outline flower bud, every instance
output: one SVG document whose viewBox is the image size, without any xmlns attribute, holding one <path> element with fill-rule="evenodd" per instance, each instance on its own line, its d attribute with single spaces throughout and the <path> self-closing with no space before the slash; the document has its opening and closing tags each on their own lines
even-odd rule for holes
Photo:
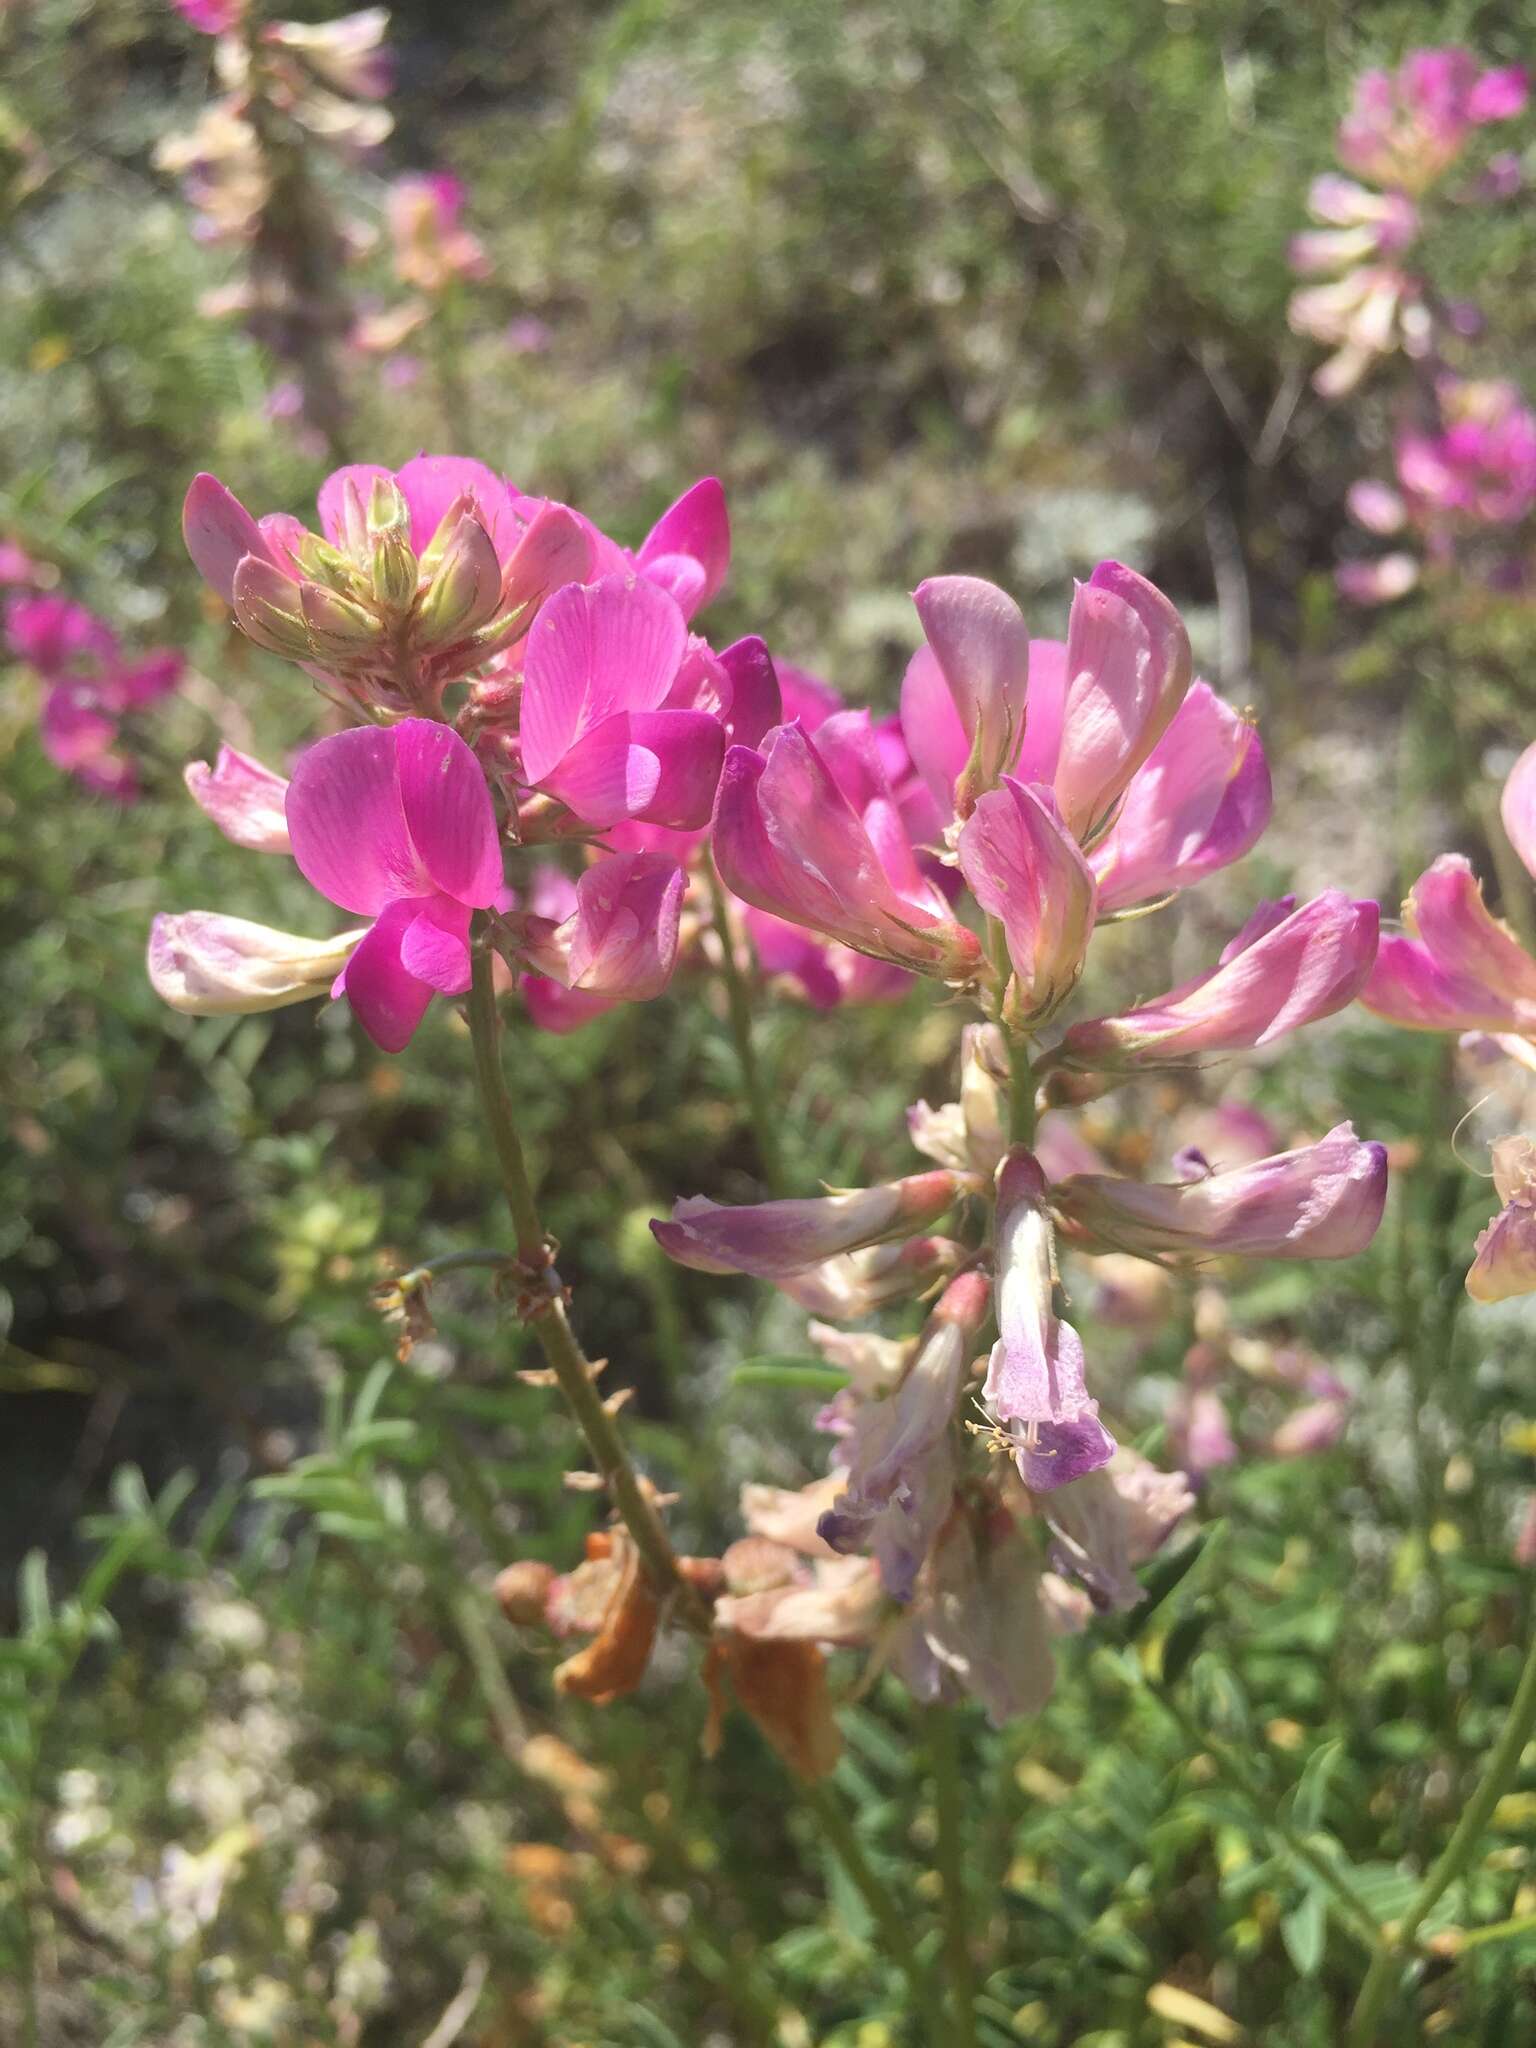
<svg viewBox="0 0 1536 2048">
<path fill-rule="evenodd" d="M 477 518 L 467 513 L 455 525 L 415 613 L 412 624 L 412 643 L 420 652 L 443 651 L 489 624 L 500 607 L 501 571 L 490 536 Z"/>
<path fill-rule="evenodd" d="M 153 921 L 148 952 L 148 978 L 160 999 L 182 1014 L 201 1016 L 258 1013 L 327 994 L 365 933 L 359 928 L 330 939 L 314 940 L 215 912 L 193 911 L 177 915 L 157 915 Z"/>
<path fill-rule="evenodd" d="M 248 555 L 242 558 L 233 575 L 232 602 L 238 623 L 249 638 L 260 647 L 293 660 L 310 660 L 312 652 L 300 600 L 300 586 L 264 558 Z"/>
<path fill-rule="evenodd" d="M 1000 787 L 982 794 L 958 838 L 958 856 L 963 873 L 982 909 L 1002 922 L 1014 975 L 1007 997 L 1009 1021 L 1020 1026 L 1045 1018 L 1065 1000 L 1079 976 L 1095 920 L 1096 880 L 1075 840 L 1067 834 L 1052 796 L 1004 775 Z"/>
<path fill-rule="evenodd" d="M 1077 1174 L 1052 1189 L 1052 1204 L 1075 1243 L 1148 1257 L 1225 1254 L 1280 1258 L 1341 1258 L 1355 1255 L 1369 1244 L 1379 1225 L 1385 1201 L 1388 1163 L 1383 1145 L 1358 1141 L 1351 1125 L 1344 1122 L 1319 1142 L 1230 1170 L 1175 1184 L 1140 1183 L 1111 1175 Z"/>
<path fill-rule="evenodd" d="M 299 599 L 313 657 L 326 666 L 349 667 L 366 663 L 377 655 L 386 633 L 382 621 L 371 611 L 332 590 L 307 581 L 299 586 Z"/>
<path fill-rule="evenodd" d="M 817 1198 L 783 1200 L 731 1208 L 699 1196 L 677 1202 L 671 1221 L 654 1221 L 650 1227 L 663 1249 L 679 1263 L 707 1272 L 743 1272 L 772 1280 L 801 1273 L 832 1258 L 900 1236 L 939 1219 L 967 1186 L 968 1176 L 938 1170 L 872 1188 Z"/>
</svg>

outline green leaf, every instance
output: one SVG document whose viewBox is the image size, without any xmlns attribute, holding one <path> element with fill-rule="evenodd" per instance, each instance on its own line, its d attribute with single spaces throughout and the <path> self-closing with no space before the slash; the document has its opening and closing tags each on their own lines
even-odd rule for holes
<svg viewBox="0 0 1536 2048">
<path fill-rule="evenodd" d="M 819 1362 L 790 1355 L 764 1357 L 741 1364 L 730 1375 L 732 1387 L 770 1387 L 833 1394 L 848 1384 L 848 1375 L 843 1371 Z"/>
<path fill-rule="evenodd" d="M 32 1549 L 23 1558 L 18 1575 L 18 1601 L 22 1631 L 28 1637 L 41 1637 L 48 1631 L 53 1613 L 48 1581 L 46 1555 L 41 1549 Z"/>
<path fill-rule="evenodd" d="M 1163 1684 L 1171 1686 L 1178 1682 L 1201 1647 L 1206 1634 L 1216 1617 L 1214 1609 L 1202 1601 L 1176 1622 L 1164 1641 L 1161 1660 L 1161 1673 Z"/>
<path fill-rule="evenodd" d="M 1282 1941 L 1298 1974 L 1304 1979 L 1314 1976 L 1321 1965 L 1326 1945 L 1326 1900 L 1322 1890 L 1313 1890 L 1306 1895 L 1298 1906 L 1282 1916 L 1280 1923 Z"/>
<path fill-rule="evenodd" d="M 1309 1755 L 1296 1788 L 1292 1805 L 1292 1817 L 1297 1827 L 1305 1834 L 1316 1830 L 1323 1822 L 1330 1783 L 1344 1752 L 1343 1740 L 1336 1739 L 1323 1744 Z"/>
</svg>

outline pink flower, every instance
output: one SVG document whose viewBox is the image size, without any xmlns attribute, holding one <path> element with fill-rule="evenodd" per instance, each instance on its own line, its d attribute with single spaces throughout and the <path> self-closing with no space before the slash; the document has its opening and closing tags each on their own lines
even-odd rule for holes
<svg viewBox="0 0 1536 2048">
<path fill-rule="evenodd" d="M 993 585 L 973 577 L 953 576 L 928 579 L 913 595 L 932 655 L 949 691 L 965 737 L 968 757 L 954 789 L 956 810 L 961 819 L 969 817 L 979 795 L 995 786 L 1004 770 L 1013 764 L 1024 732 L 1030 649 L 1027 627 L 1016 603 Z"/>
<path fill-rule="evenodd" d="M 604 1006 L 619 1001 L 644 1001 L 659 995 L 670 980 L 677 954 L 679 913 L 686 881 L 679 862 L 660 853 L 620 852 L 592 863 L 574 884 L 571 914 L 550 933 L 528 942 L 525 955 L 536 968 L 574 995 L 603 999 Z"/>
<path fill-rule="evenodd" d="M 389 20 L 388 9 L 373 6 L 315 25 L 281 20 L 267 24 L 261 31 L 261 42 L 297 56 L 322 83 L 338 93 L 365 100 L 383 100 L 393 88 L 395 72 L 393 56 L 384 42 Z M 334 137 L 338 131 L 361 146 L 382 141 L 393 124 L 387 115 L 374 115 L 369 121 L 340 126 L 340 117 L 328 107 L 321 132 Z M 295 112 L 301 120 L 309 110 L 302 98 Z"/>
<path fill-rule="evenodd" d="M 1070 1028 L 1052 1062 L 1110 1071 L 1163 1063 L 1195 1054 L 1242 1050 L 1270 1043 L 1287 1032 L 1341 1010 L 1362 991 L 1376 956 L 1379 914 L 1375 903 L 1351 900 L 1338 891 L 1327 891 L 1298 910 L 1290 897 L 1261 906 L 1220 955 L 1218 967 L 1153 1001 L 1116 1017 L 1086 1021 Z"/>
<path fill-rule="evenodd" d="M 8 603 L 5 613 L 6 641 L 12 653 L 51 680 L 100 676 L 119 656 L 119 642 L 113 630 L 83 606 L 60 594 L 17 597 Z"/>
<path fill-rule="evenodd" d="M 1198 1386 L 1180 1387 L 1171 1404 L 1167 1418 L 1171 1444 L 1181 1466 L 1198 1481 L 1211 1471 L 1236 1463 L 1239 1454 L 1223 1400 L 1215 1390 Z"/>
<path fill-rule="evenodd" d="M 1344 1398 L 1325 1398 L 1299 1406 L 1275 1428 L 1269 1444 L 1270 1456 L 1290 1458 L 1316 1455 L 1333 1448 L 1341 1439 L 1348 1424 L 1350 1404 Z"/>
<path fill-rule="evenodd" d="M 902 969 L 839 945 L 823 942 L 803 928 L 750 906 L 744 907 L 743 924 L 761 973 L 770 979 L 782 977 L 796 984 L 804 999 L 817 1009 L 831 1009 L 843 1003 L 900 999 L 913 985 L 912 976 Z"/>
<path fill-rule="evenodd" d="M 116 634 L 91 612 L 63 596 L 14 598 L 6 609 L 6 640 L 12 652 L 35 668 L 47 686 L 39 722 L 39 739 L 50 760 L 86 787 L 120 802 L 132 802 L 139 792 L 136 764 L 116 749 L 122 717 L 152 705 L 179 684 L 184 664 L 179 653 L 160 649 L 134 663 L 125 662 Z"/>
<path fill-rule="evenodd" d="M 244 0 L 172 0 L 172 4 L 193 29 L 214 37 L 230 31 L 241 18 L 244 11 Z"/>
<path fill-rule="evenodd" d="M 1201 681 L 1194 682 L 1167 731 L 1130 784 L 1114 824 L 1092 853 L 1091 864 L 1097 878 L 1101 913 L 1117 910 L 1190 886 L 1243 857 L 1260 839 L 1272 814 L 1272 793 L 1268 765 L 1256 730 Z"/>
<path fill-rule="evenodd" d="M 921 873 L 870 734 L 867 714 L 845 712 L 826 720 L 813 741 L 798 725 L 781 726 L 767 736 L 762 753 L 739 746 L 728 750 L 716 804 L 712 844 L 722 878 L 738 897 L 762 910 L 892 964 L 946 979 L 966 979 L 980 967 L 980 947 L 972 934 L 956 922 L 942 893 Z"/>
<path fill-rule="evenodd" d="M 1110 1249 L 1151 1257 L 1224 1254 L 1280 1258 L 1344 1258 L 1366 1248 L 1380 1224 L 1386 1194 L 1387 1166 L 1385 1147 L 1357 1140 L 1351 1125 L 1345 1122 L 1317 1143 L 1225 1171 L 1174 1184 L 1139 1183 L 1113 1176 L 1076 1175 L 1053 1187 L 1050 1198 L 1069 1235 L 1089 1249 Z"/>
<path fill-rule="evenodd" d="M 841 1322 L 862 1318 L 886 1306 L 921 1297 L 967 1261 L 965 1248 L 953 1240 L 928 1235 L 900 1241 L 876 1244 L 775 1279 L 773 1285 L 812 1315 Z"/>
<path fill-rule="evenodd" d="M 1043 1505 L 1053 1536 L 1052 1561 L 1058 1570 L 1081 1581 L 1099 1607 L 1122 1611 L 1135 1606 L 1144 1595 L 1133 1568 L 1153 1558 L 1195 1505 L 1195 1496 L 1183 1471 L 1162 1472 L 1133 1449 L 1120 1447 L 1104 1468 L 1091 1472 L 1050 1493 Z"/>
<path fill-rule="evenodd" d="M 337 906 L 374 921 L 338 977 L 332 995 L 346 994 L 368 1035 L 385 1051 L 400 1051 L 413 1035 L 434 993 L 463 994 L 470 982 L 469 929 L 472 910 L 491 906 L 504 887 L 499 839 L 489 793 L 473 753 L 448 728 L 430 721 L 409 718 L 388 729 L 357 727 L 321 741 L 301 757 L 288 790 L 287 817 L 295 861 L 310 883 Z"/>
<path fill-rule="evenodd" d="M 1078 979 L 1094 924 L 1097 891 L 1094 877 L 1075 840 L 1068 836 L 1051 793 L 1004 776 L 1000 787 L 988 789 L 977 799 L 956 843 L 960 866 L 981 909 L 1002 922 L 1014 978 L 1009 994 L 1010 1015 L 1019 1021 L 1044 1019 L 1065 1000 Z"/>
<path fill-rule="evenodd" d="M 897 1387 L 883 1398 L 857 1402 L 852 1431 L 841 1454 L 846 1456 L 846 1486 L 818 1522 L 818 1532 L 833 1550 L 846 1553 L 868 1547 L 877 1559 L 885 1588 L 894 1600 L 911 1600 L 919 1570 L 952 1506 L 956 1467 L 953 1433 L 956 1406 L 974 1342 L 991 1313 L 991 1290 L 985 1275 L 973 1271 L 953 1279 L 934 1308 L 913 1357 Z"/>
<path fill-rule="evenodd" d="M 1335 569 L 1335 582 L 1341 596 L 1348 602 L 1365 608 L 1397 601 L 1416 587 L 1420 580 L 1422 566 L 1414 555 L 1400 550 L 1371 560 L 1353 560 L 1342 563 Z"/>
<path fill-rule="evenodd" d="M 1474 127 L 1515 117 L 1524 110 L 1527 97 L 1526 73 L 1519 67 L 1481 71 L 1474 56 L 1462 48 L 1412 50 L 1395 72 L 1369 71 L 1358 80 L 1352 107 L 1338 130 L 1338 157 L 1351 170 L 1378 183 L 1416 194 L 1437 181 L 1459 157 Z"/>
<path fill-rule="evenodd" d="M 650 1228 L 663 1249 L 678 1262 L 706 1272 L 742 1272 L 771 1280 L 802 1273 L 831 1259 L 901 1237 L 939 1219 L 963 1192 L 967 1177 L 952 1172 L 935 1171 L 844 1194 L 731 1207 L 698 1196 L 677 1202 L 670 1221 L 654 1221 Z"/>
<path fill-rule="evenodd" d="M 395 270 L 403 283 L 428 292 L 439 292 L 457 278 L 482 279 L 491 270 L 482 243 L 460 223 L 466 193 L 462 181 L 449 173 L 409 174 L 395 179 L 386 196 L 386 214 L 394 247 Z"/>
<path fill-rule="evenodd" d="M 1492 1302 L 1536 1292 L 1536 1143 L 1525 1137 L 1507 1137 L 1496 1141 L 1491 1149 L 1495 1190 L 1504 1207 L 1477 1238 L 1474 1261 L 1466 1279 L 1466 1291 L 1475 1301 Z"/>
<path fill-rule="evenodd" d="M 997 1250 L 996 1315 L 1000 1336 L 992 1351 L 983 1395 L 988 1407 L 1014 1440 L 1020 1473 L 1032 1491 L 1049 1492 L 1108 1462 L 1116 1447 L 1085 1387 L 1083 1346 L 1076 1332 L 1057 1316 L 1054 1303 L 1056 1272 L 1044 1176 L 1032 1153 L 1015 1146 L 1006 1156 L 997 1176 Z"/>
<path fill-rule="evenodd" d="M 1386 935 L 1361 997 L 1367 1009 L 1411 1029 L 1536 1033 L 1536 964 L 1505 925 L 1487 911 L 1476 876 L 1464 856 L 1441 855 L 1415 884 L 1403 906 L 1404 932 Z"/>
<path fill-rule="evenodd" d="M 233 844 L 255 851 L 282 853 L 291 852 L 286 812 L 288 780 L 232 747 L 221 745 L 213 768 L 202 762 L 190 762 L 183 772 L 186 785 L 195 802 Z"/>
<path fill-rule="evenodd" d="M 673 828 L 699 827 L 710 817 L 725 738 L 719 717 L 676 701 L 689 690 L 683 662 L 689 643 L 683 611 L 663 586 L 613 573 L 590 585 L 567 585 L 545 603 L 528 635 L 522 691 L 520 734 L 523 775 L 529 783 L 560 799 L 581 821 L 601 829 L 629 817 Z"/>
<path fill-rule="evenodd" d="M 711 600 L 724 584 L 730 561 L 731 535 L 723 488 L 715 477 L 707 477 L 697 482 L 663 513 L 636 551 L 621 547 L 588 520 L 584 522 L 594 549 L 594 575 L 637 574 L 669 590 L 689 620 Z"/>
</svg>

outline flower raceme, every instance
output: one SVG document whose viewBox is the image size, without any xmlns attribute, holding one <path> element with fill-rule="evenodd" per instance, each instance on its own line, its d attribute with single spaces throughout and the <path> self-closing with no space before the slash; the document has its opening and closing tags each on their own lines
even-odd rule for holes
<svg viewBox="0 0 1536 2048">
<path fill-rule="evenodd" d="M 1361 1000 L 1369 1010 L 1407 1029 L 1493 1034 L 1498 1049 L 1530 1063 L 1536 1032 L 1536 962 L 1510 929 L 1487 910 L 1475 872 L 1461 855 L 1439 856 L 1413 886 L 1402 908 L 1403 932 L 1387 934 Z M 1503 1208 L 1479 1236 L 1466 1285 L 1474 1300 L 1493 1301 L 1536 1291 L 1536 1176 L 1531 1139 L 1514 1135 L 1492 1146 L 1493 1179 Z M 1524 866 L 1536 876 L 1536 747 L 1522 753 L 1506 781 L 1500 807 L 1505 832 Z"/>
</svg>

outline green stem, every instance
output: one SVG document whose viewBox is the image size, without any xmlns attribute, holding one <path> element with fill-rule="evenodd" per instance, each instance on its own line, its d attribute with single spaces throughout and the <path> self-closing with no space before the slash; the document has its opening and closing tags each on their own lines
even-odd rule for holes
<svg viewBox="0 0 1536 2048">
<path fill-rule="evenodd" d="M 532 1289 L 545 1289 L 527 1318 L 607 1487 L 609 1497 L 639 1551 L 648 1576 L 659 1594 L 675 1598 L 677 1617 L 701 1634 L 710 1624 L 696 1591 L 682 1578 L 670 1539 L 628 1456 L 615 1421 L 598 1394 L 593 1372 L 570 1326 L 558 1277 L 548 1263 L 548 1250 L 502 1066 L 491 955 L 482 942 L 475 945 L 468 1016 L 481 1101 L 498 1160 L 505 1198 L 512 1218 L 518 1256 Z"/>
<path fill-rule="evenodd" d="M 964 1842 L 956 1716 L 955 1709 L 941 1702 L 925 1711 L 938 1820 L 938 1866 L 942 1887 L 946 1962 L 956 2048 L 975 2048 L 974 1979 L 969 1941 L 968 1912 L 964 1879 Z"/>
<path fill-rule="evenodd" d="M 1034 1145 L 1037 1130 L 1036 1083 L 1027 1038 L 1018 1034 L 1009 1034 L 1010 1076 L 1010 1105 L 1009 1128 L 1011 1142 L 1028 1146 Z"/>
<path fill-rule="evenodd" d="M 1338 1904 L 1345 1923 L 1373 1954 L 1373 1966 L 1384 1951 L 1384 1939 L 1377 1919 L 1353 1885 L 1288 1822 L 1274 1813 L 1275 1800 L 1272 1790 L 1260 1784 L 1235 1755 L 1217 1742 L 1157 1683 L 1147 1679 L 1147 1689 L 1200 1753 L 1208 1755 L 1221 1773 L 1252 1805 L 1262 1825 L 1320 1880 Z"/>
<path fill-rule="evenodd" d="M 912 1928 L 895 1898 L 870 1865 L 845 1810 L 831 1787 L 822 1781 L 808 1781 L 802 1787 L 809 1805 L 817 1816 L 824 1840 L 861 1896 L 879 1932 L 886 1955 L 901 1969 L 911 1995 L 913 2013 L 922 2019 L 924 2048 L 944 2040 L 944 2015 L 930 1977 L 916 1958 Z"/>
<path fill-rule="evenodd" d="M 482 1606 L 482 1597 L 475 1588 L 463 1588 L 451 1598 L 451 1612 L 502 1749 L 513 1762 L 520 1761 L 530 1733 L 508 1681 Z"/>
<path fill-rule="evenodd" d="M 1403 1959 L 1426 1916 L 1467 1867 L 1496 1807 L 1518 1769 L 1522 1753 L 1536 1726 L 1536 1639 L 1533 1635 L 1509 1714 L 1479 1784 L 1441 1854 L 1431 1868 L 1394 1933 L 1378 1952 L 1363 1984 L 1350 2025 L 1348 2048 L 1371 2048 L 1384 2007 L 1399 1983 Z"/>
<path fill-rule="evenodd" d="M 778 1197 L 787 1191 L 779 1135 L 779 1118 L 758 1059 L 753 1032 L 752 996 L 737 956 L 728 895 L 711 856 L 705 862 L 711 897 L 712 916 L 721 959 L 721 976 L 726 996 L 730 1029 L 740 1069 L 743 1091 L 753 1130 L 762 1177 L 771 1194 Z"/>
</svg>

